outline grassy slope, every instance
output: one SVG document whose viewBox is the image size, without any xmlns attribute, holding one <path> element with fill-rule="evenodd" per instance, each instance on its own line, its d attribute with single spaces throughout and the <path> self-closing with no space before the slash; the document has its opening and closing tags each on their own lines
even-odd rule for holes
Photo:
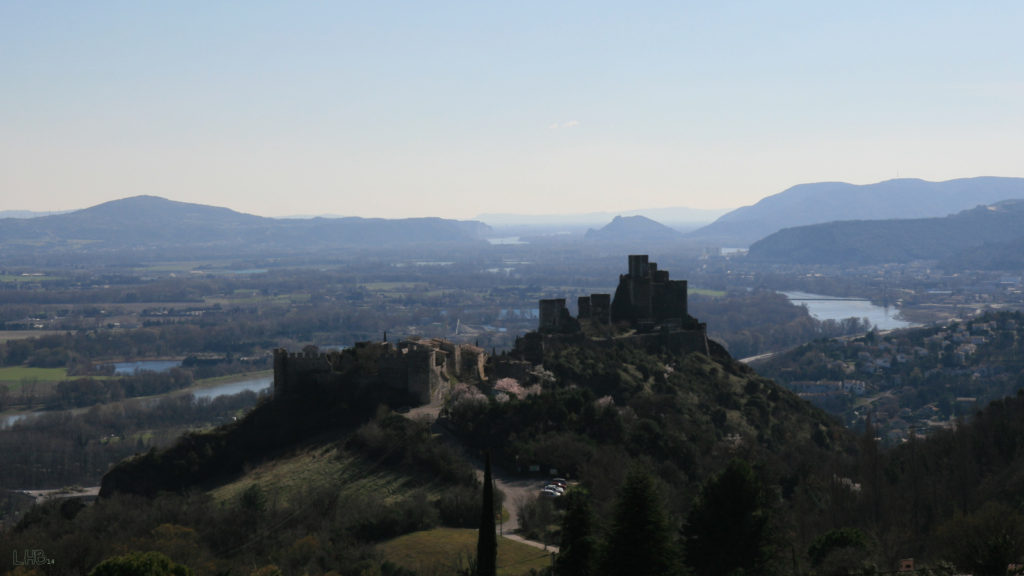
<svg viewBox="0 0 1024 576">
<path fill-rule="evenodd" d="M 276 500 L 282 504 L 290 504 L 292 499 L 301 500 L 309 492 L 329 486 L 336 486 L 342 495 L 372 494 L 376 496 L 399 494 L 415 480 L 409 477 L 396 474 L 365 460 L 352 455 L 340 453 L 334 443 L 307 445 L 281 457 L 266 461 L 255 467 L 239 478 L 210 490 L 210 494 L 219 502 L 236 499 L 251 485 L 258 484 L 272 502 Z"/>
<path fill-rule="evenodd" d="M 477 529 L 438 528 L 405 535 L 381 544 L 378 549 L 386 559 L 405 568 L 428 574 L 457 565 L 459 561 L 463 562 L 476 555 Z M 552 564 L 551 552 L 501 537 L 498 542 L 498 575 L 503 576 L 516 576 L 529 573 L 531 569 L 539 570 Z"/>
</svg>

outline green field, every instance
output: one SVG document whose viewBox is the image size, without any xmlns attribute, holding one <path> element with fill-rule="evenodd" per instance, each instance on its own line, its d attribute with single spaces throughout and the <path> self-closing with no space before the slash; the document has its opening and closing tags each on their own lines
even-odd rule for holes
<svg viewBox="0 0 1024 576">
<path fill-rule="evenodd" d="M 688 289 L 688 293 L 691 294 L 701 295 L 716 298 L 720 298 L 725 296 L 727 292 L 723 291 L 706 289 L 692 288 L 692 287 Z"/>
<path fill-rule="evenodd" d="M 381 544 L 378 548 L 387 560 L 411 570 L 428 574 L 437 573 L 441 570 L 458 566 L 459 562 L 465 563 L 476 554 L 477 529 L 436 528 L 435 529 L 408 534 Z M 539 570 L 552 564 L 551 552 L 505 538 L 499 538 L 498 543 L 497 573 L 501 576 L 517 576 L 528 574 L 531 569 Z"/>
<path fill-rule="evenodd" d="M 67 378 L 66 368 L 42 368 L 19 366 L 12 366 L 0 368 L 0 383 L 7 384 L 11 391 L 17 390 L 22 383 L 32 381 L 42 383 L 53 383 L 62 381 Z"/>
<path fill-rule="evenodd" d="M 0 342 L 4 342 L 10 340 L 15 340 L 45 336 L 56 335 L 61 335 L 67 333 L 67 331 L 61 330 L 0 330 Z"/>
</svg>

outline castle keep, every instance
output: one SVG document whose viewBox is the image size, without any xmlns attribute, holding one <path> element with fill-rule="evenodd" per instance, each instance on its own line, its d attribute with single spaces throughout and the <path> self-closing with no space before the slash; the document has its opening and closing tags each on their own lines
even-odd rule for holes
<svg viewBox="0 0 1024 576">
<path fill-rule="evenodd" d="M 629 274 L 620 275 L 619 282 L 611 308 L 612 321 L 639 324 L 671 325 L 677 327 L 683 327 L 688 316 L 687 309 L 688 289 L 687 280 L 669 280 L 669 271 L 659 270 L 656 263 L 650 262 L 647 255 L 629 255 Z"/>
<path fill-rule="evenodd" d="M 593 326 L 616 325 L 630 327 L 631 334 L 617 339 L 629 339 L 646 346 L 660 346 L 682 351 L 700 351 L 710 354 L 705 325 L 688 314 L 688 285 L 686 280 L 671 280 L 668 270 L 659 270 L 656 263 L 649 261 L 648 255 L 629 255 L 628 260 L 628 273 L 621 275 L 613 299 L 607 294 L 594 294 L 578 297 L 578 315 L 574 319 L 569 312 L 564 298 L 540 300 L 538 332 L 542 335 L 566 335 L 579 334 L 586 322 Z"/>
</svg>

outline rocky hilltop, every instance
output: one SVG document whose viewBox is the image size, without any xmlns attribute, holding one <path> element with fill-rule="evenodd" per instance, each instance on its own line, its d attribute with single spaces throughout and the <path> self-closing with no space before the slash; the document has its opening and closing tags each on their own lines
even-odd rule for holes
<svg viewBox="0 0 1024 576">
<path fill-rule="evenodd" d="M 446 428 L 475 450 L 494 451 L 503 465 L 518 468 L 531 465 L 601 481 L 592 464 L 610 453 L 622 458 L 657 457 L 694 482 L 715 468 L 730 453 L 739 449 L 788 470 L 786 458 L 845 445 L 846 432 L 810 405 L 733 360 L 721 346 L 707 338 L 705 326 L 687 313 L 687 281 L 673 280 L 644 255 L 632 255 L 614 296 L 595 294 L 578 298 L 578 317 L 571 317 L 563 299 L 542 301 L 538 330 L 522 336 L 512 350 L 495 355 L 473 346 L 457 345 L 439 339 L 366 342 L 346 350 L 328 353 L 279 351 L 275 356 L 274 395 L 238 422 L 206 433 L 189 434 L 169 449 L 147 453 L 121 463 L 104 477 L 101 497 L 124 491 L 151 496 L 163 491 L 180 491 L 236 474 L 247 466 L 304 439 L 327 432 L 343 435 L 362 425 L 382 403 L 394 407 L 437 403 Z"/>
</svg>

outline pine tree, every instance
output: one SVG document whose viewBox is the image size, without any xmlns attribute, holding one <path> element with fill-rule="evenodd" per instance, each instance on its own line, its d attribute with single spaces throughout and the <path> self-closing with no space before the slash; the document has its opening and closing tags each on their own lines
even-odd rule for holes
<svg viewBox="0 0 1024 576">
<path fill-rule="evenodd" d="M 483 491 L 483 498 L 477 548 L 477 576 L 496 576 L 496 568 L 497 544 L 495 528 L 494 494 L 489 451 L 485 457 L 485 469 Z"/>
<path fill-rule="evenodd" d="M 562 524 L 562 533 L 559 552 L 554 562 L 554 571 L 557 576 L 589 576 L 595 573 L 595 567 L 597 559 L 597 545 L 593 530 L 593 516 L 589 500 L 589 494 L 581 488 L 573 488 L 563 498 L 566 503 L 565 513 Z"/>
<path fill-rule="evenodd" d="M 632 469 L 620 490 L 614 511 L 612 527 L 604 551 L 600 572 L 608 576 L 662 576 L 679 572 L 679 558 L 662 499 L 656 489 L 652 476 L 644 470 Z"/>
<path fill-rule="evenodd" d="M 773 552 L 770 522 L 770 509 L 767 494 L 757 474 L 746 461 L 736 459 L 722 473 L 705 483 L 688 518 L 687 560 L 696 573 L 709 576 L 739 574 L 769 574 Z"/>
</svg>

